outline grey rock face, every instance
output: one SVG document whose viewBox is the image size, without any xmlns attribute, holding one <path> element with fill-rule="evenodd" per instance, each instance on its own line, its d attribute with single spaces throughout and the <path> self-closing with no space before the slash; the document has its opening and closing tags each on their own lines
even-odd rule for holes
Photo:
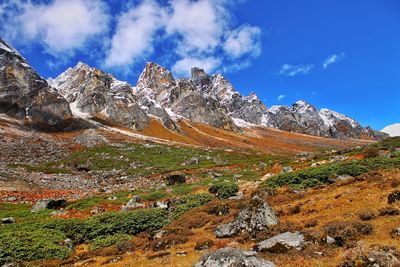
<svg viewBox="0 0 400 267">
<path fill-rule="evenodd" d="M 285 253 L 292 249 L 301 250 L 304 246 L 306 242 L 303 235 L 299 232 L 286 232 L 263 241 L 259 243 L 255 246 L 255 250 L 264 252 L 266 251 L 274 253 Z"/>
<path fill-rule="evenodd" d="M 50 127 L 61 127 L 68 120 L 72 118 L 72 114 L 67 101 L 53 89 L 48 86 L 47 82 L 32 69 L 27 62 L 18 52 L 0 38 L 0 113 L 4 113 L 21 118 L 27 117 L 35 124 L 39 126 Z"/>
<path fill-rule="evenodd" d="M 138 106 L 138 99 L 134 96 L 132 88 L 128 83 L 119 81 L 110 75 L 89 66 L 83 63 L 78 63 L 74 68 L 70 68 L 56 78 L 48 81 L 71 103 L 72 110 L 77 113 L 84 113 L 91 117 L 97 118 L 112 123 L 119 124 L 141 130 L 147 126 L 149 118 L 143 110 Z"/>
<path fill-rule="evenodd" d="M 158 112 L 152 111 L 153 115 L 158 116 L 162 115 L 164 123 L 167 123 L 168 117 L 161 109 L 170 110 L 168 116 L 183 117 L 197 123 L 205 123 L 215 127 L 221 127 L 231 129 L 234 125 L 230 117 L 225 114 L 217 102 L 204 98 L 200 91 L 196 88 L 191 80 L 185 79 L 177 81 L 167 69 L 154 63 L 147 63 L 145 70 L 142 72 L 135 90 L 135 94 L 141 99 L 145 99 L 142 103 L 148 107 L 149 113 L 153 106 L 157 108 Z"/>
<path fill-rule="evenodd" d="M 202 92 L 204 97 L 217 101 L 230 117 L 244 120 L 246 122 L 259 125 L 263 124 L 266 126 L 271 126 L 268 120 L 269 112 L 267 108 L 253 92 L 248 96 L 242 96 L 233 86 L 233 85 L 220 74 L 210 76 L 201 69 L 193 68 L 192 71 L 192 81 L 198 89 Z"/>
<path fill-rule="evenodd" d="M 3 223 L 1 224 L 14 224 L 16 222 L 14 218 L 12 217 L 5 217 L 7 218 L 2 218 L 1 222 Z"/>
<path fill-rule="evenodd" d="M 276 265 L 270 261 L 257 257 L 255 252 L 248 251 L 244 251 L 236 248 L 226 247 L 228 248 L 223 248 L 216 251 L 212 253 L 204 255 L 195 265 L 195 267 L 255 267 L 273 267 Z"/>
<path fill-rule="evenodd" d="M 251 200 L 247 208 L 241 211 L 233 222 L 219 226 L 214 232 L 215 235 L 220 238 L 231 237 L 238 234 L 242 231 L 245 231 L 252 235 L 256 234 L 260 231 L 267 229 L 271 226 L 278 224 L 278 219 L 270 206 L 258 196 L 254 196 Z"/>
<path fill-rule="evenodd" d="M 64 199 L 42 199 L 38 201 L 37 201 L 33 207 L 32 206 L 31 212 L 35 213 L 40 211 L 44 209 L 55 209 L 64 207 L 67 205 L 67 201 Z"/>
</svg>

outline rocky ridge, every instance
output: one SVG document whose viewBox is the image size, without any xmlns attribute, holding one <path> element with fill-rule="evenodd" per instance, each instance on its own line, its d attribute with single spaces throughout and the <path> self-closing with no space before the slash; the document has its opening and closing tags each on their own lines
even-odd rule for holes
<svg viewBox="0 0 400 267">
<path fill-rule="evenodd" d="M 37 124 L 55 126 L 62 124 L 73 116 L 95 118 L 113 124 L 117 124 L 140 130 L 148 127 L 150 118 L 157 118 L 169 129 L 179 131 L 177 121 L 184 119 L 196 123 L 204 123 L 215 127 L 233 130 L 245 127 L 269 127 L 292 132 L 339 139 L 379 139 L 388 136 L 369 127 L 363 128 L 357 121 L 337 112 L 324 108 L 319 110 L 304 101 L 298 101 L 291 106 L 274 106 L 267 108 L 257 95 L 253 93 L 243 97 L 222 74 L 208 75 L 203 69 L 193 68 L 191 78 L 176 79 L 170 71 L 163 67 L 154 63 L 147 63 L 135 87 L 116 79 L 111 75 L 80 62 L 74 67 L 67 70 L 54 79 L 45 80 L 36 73 L 19 53 L 5 42 L 0 41 L 0 84 L 3 92 L 0 96 L 1 112 L 21 118 L 26 117 Z"/>
<path fill-rule="evenodd" d="M 67 101 L 55 90 L 51 88 L 45 80 L 37 74 L 37 73 L 17 51 L 4 41 L 0 39 L 0 113 L 5 113 L 23 119 L 27 118 L 31 124 L 42 127 L 62 127 L 68 120 L 72 118 L 72 114 Z"/>
</svg>

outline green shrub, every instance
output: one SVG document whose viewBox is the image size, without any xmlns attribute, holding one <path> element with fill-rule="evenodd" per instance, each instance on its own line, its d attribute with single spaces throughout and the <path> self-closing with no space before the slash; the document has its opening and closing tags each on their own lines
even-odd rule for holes
<svg viewBox="0 0 400 267">
<path fill-rule="evenodd" d="M 93 250 L 105 247 L 108 247 L 113 245 L 117 245 L 121 243 L 129 240 L 132 239 L 132 236 L 125 234 L 114 234 L 116 235 L 100 236 L 96 237 L 90 244 L 90 249 Z"/>
<path fill-rule="evenodd" d="M 172 216 L 173 218 L 177 218 L 181 216 L 183 214 L 191 209 L 202 206 L 209 202 L 213 199 L 212 195 L 211 195 L 207 193 L 201 193 L 197 194 L 192 194 L 186 195 L 181 198 L 179 202 L 173 209 Z"/>
<path fill-rule="evenodd" d="M 305 169 L 289 173 L 278 174 L 266 180 L 264 184 L 268 187 L 275 188 L 285 185 L 289 185 L 293 187 L 300 188 L 314 187 L 320 185 L 329 183 L 339 175 L 343 175 L 358 176 L 371 170 L 395 168 L 400 167 L 400 158 L 394 157 L 395 158 L 379 157 L 374 158 L 369 158 L 355 161 L 339 163 L 333 163 L 317 167 Z"/>
<path fill-rule="evenodd" d="M 217 197 L 221 199 L 226 199 L 232 196 L 235 196 L 239 190 L 239 187 L 236 182 L 231 181 L 227 180 L 225 180 L 216 183 L 209 188 L 209 192 L 215 194 L 216 194 Z"/>
<path fill-rule="evenodd" d="M 66 245 L 63 245 L 63 241 L 67 238 L 65 234 L 60 231 L 48 229 L 35 229 L 32 226 L 32 229 L 17 229 L 10 228 L 9 230 L 3 229 L 0 234 L 0 265 L 11 262 L 20 261 L 29 261 L 53 259 L 64 259 L 69 255 L 69 250 Z"/>
<path fill-rule="evenodd" d="M 59 219 L 50 221 L 43 226 L 46 228 L 55 229 L 64 232 L 68 238 L 72 239 L 76 243 L 90 242 L 99 236 L 107 236 L 117 234 L 125 234 L 136 235 L 142 232 L 146 232 L 151 233 L 161 228 L 165 225 L 169 223 L 167 211 L 159 209 L 141 209 L 136 211 L 126 212 L 109 212 L 94 216 L 87 219 Z"/>
</svg>

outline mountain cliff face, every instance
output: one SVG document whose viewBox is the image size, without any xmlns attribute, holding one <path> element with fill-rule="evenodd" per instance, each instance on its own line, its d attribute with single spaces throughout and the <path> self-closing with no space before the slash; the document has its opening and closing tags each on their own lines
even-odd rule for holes
<svg viewBox="0 0 400 267">
<path fill-rule="evenodd" d="M 43 127 L 60 127 L 68 120 L 72 118 L 72 114 L 67 101 L 59 94 L 55 90 L 48 86 L 48 83 L 33 70 L 22 56 L 18 52 L 0 38 L 0 113 L 4 113 L 21 118 L 28 118 L 34 124 Z"/>
<path fill-rule="evenodd" d="M 49 83 L 59 91 L 67 100 L 71 104 L 72 110 L 75 114 L 79 114 L 104 120 L 110 123 L 115 123 L 141 130 L 145 128 L 148 124 L 149 119 L 146 113 L 139 107 L 137 98 L 133 93 L 132 88 L 128 83 L 119 81 L 110 75 L 89 66 L 83 63 L 79 63 L 73 68 L 69 68 L 55 79 L 49 79 Z"/>
<path fill-rule="evenodd" d="M 204 97 L 201 91 L 199 91 L 192 80 L 186 79 L 176 80 L 171 73 L 165 68 L 153 63 L 148 63 L 140 76 L 136 87 L 135 92 L 139 99 L 145 99 L 143 103 L 149 103 L 148 110 L 152 106 L 160 107 L 167 111 L 170 117 L 176 118 L 183 117 L 193 122 L 204 123 L 217 127 L 228 129 L 233 129 L 235 126 L 231 118 L 223 111 L 218 102 L 213 99 Z M 153 115 L 158 116 L 155 112 Z"/>
</svg>

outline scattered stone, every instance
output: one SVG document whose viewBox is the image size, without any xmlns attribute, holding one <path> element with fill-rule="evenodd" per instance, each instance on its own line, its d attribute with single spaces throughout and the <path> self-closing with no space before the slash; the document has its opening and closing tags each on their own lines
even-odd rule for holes
<svg viewBox="0 0 400 267">
<path fill-rule="evenodd" d="M 118 198 L 115 196 L 111 196 L 107 198 L 109 199 L 107 200 L 111 200 L 114 201 Z"/>
<path fill-rule="evenodd" d="M 13 202 L 17 201 L 17 198 L 13 196 L 9 196 L 11 197 L 8 197 L 4 200 L 7 202 Z"/>
<path fill-rule="evenodd" d="M 220 238 L 231 237 L 238 234 L 243 230 L 247 232 L 251 235 L 254 235 L 261 231 L 269 228 L 270 226 L 278 224 L 278 219 L 270 206 L 258 196 L 254 196 L 250 201 L 248 207 L 241 211 L 233 222 L 219 226 L 214 232 L 215 235 Z"/>
<path fill-rule="evenodd" d="M 132 198 L 127 204 L 122 206 L 121 209 L 122 211 L 126 211 L 140 208 L 144 208 L 145 206 L 144 204 L 140 203 L 132 202 Z"/>
<path fill-rule="evenodd" d="M 396 208 L 392 207 L 385 207 L 387 208 L 383 208 L 379 210 L 379 215 L 382 216 L 393 216 L 400 215 L 400 210 Z"/>
<path fill-rule="evenodd" d="M 335 244 L 336 242 L 335 238 L 331 237 L 332 236 L 327 236 L 326 239 L 327 244 Z"/>
<path fill-rule="evenodd" d="M 147 259 L 151 260 L 159 258 L 163 258 L 164 257 L 169 256 L 172 254 L 169 252 L 161 252 L 159 253 L 153 254 L 147 257 Z"/>
<path fill-rule="evenodd" d="M 334 181 L 332 182 L 339 181 L 343 181 L 348 180 L 354 177 L 346 174 L 343 175 L 340 175 L 335 178 L 331 179 Z"/>
<path fill-rule="evenodd" d="M 56 217 L 59 216 L 67 214 L 65 213 L 67 212 L 63 209 L 59 209 L 61 210 L 57 210 L 50 213 L 50 216 Z"/>
<path fill-rule="evenodd" d="M 219 216 L 221 216 L 229 214 L 230 210 L 230 209 L 229 205 L 225 204 L 221 204 L 213 207 L 208 210 L 208 214 Z"/>
<path fill-rule="evenodd" d="M 392 203 L 396 202 L 400 200 L 400 191 L 396 191 L 392 193 L 388 196 L 388 204 L 394 204 Z"/>
<path fill-rule="evenodd" d="M 200 241 L 196 242 L 196 244 L 194 248 L 196 250 L 205 250 L 211 248 L 214 244 L 215 243 L 211 240 L 202 240 L 204 241 Z"/>
<path fill-rule="evenodd" d="M 392 238 L 396 239 L 400 238 L 400 227 L 397 227 L 393 229 L 390 234 Z"/>
<path fill-rule="evenodd" d="M 275 264 L 267 260 L 255 256 L 253 252 L 249 253 L 239 249 L 228 247 L 226 248 L 222 248 L 212 253 L 202 256 L 200 260 L 195 264 L 195 267 L 233 267 L 237 266 L 244 267 L 275 267 Z"/>
<path fill-rule="evenodd" d="M 176 254 L 178 257 L 183 257 L 187 255 L 187 252 L 183 251 L 177 251 Z"/>
<path fill-rule="evenodd" d="M 293 170 L 290 166 L 286 166 L 282 168 L 282 173 L 289 173 L 293 172 Z"/>
<path fill-rule="evenodd" d="M 155 202 L 151 205 L 153 208 L 168 209 L 168 203 L 159 201 L 158 201 L 156 202 Z"/>
<path fill-rule="evenodd" d="M 32 206 L 31 212 L 35 213 L 44 209 L 55 209 L 64 207 L 67 205 L 67 201 L 64 199 L 44 199 L 37 201 L 33 207 Z"/>
<path fill-rule="evenodd" d="M 375 245 L 376 246 L 366 247 L 363 243 L 359 243 L 358 246 L 345 252 L 344 256 L 340 265 L 340 267 L 359 266 L 369 266 L 373 267 L 384 266 L 400 266 L 400 253 L 396 247 Z"/>
<path fill-rule="evenodd" d="M 2 218 L 2 224 L 13 224 L 17 221 L 12 217 L 5 217 L 7 218 Z"/>
<path fill-rule="evenodd" d="M 257 244 L 254 248 L 257 251 L 265 252 L 266 251 L 273 253 L 285 253 L 292 249 L 301 250 L 304 246 L 306 242 L 303 234 L 299 232 L 286 232 L 263 241 Z"/>
<path fill-rule="evenodd" d="M 193 157 L 188 160 L 182 163 L 181 166 L 194 165 L 199 164 L 200 161 L 198 157 Z"/>
<path fill-rule="evenodd" d="M 186 183 L 186 179 L 185 175 L 181 174 L 174 174 L 172 175 L 171 175 L 167 177 L 167 181 L 169 186 L 180 184 L 182 184 Z"/>
<path fill-rule="evenodd" d="M 100 207 L 95 207 L 91 209 L 90 213 L 95 215 L 100 213 L 105 212 L 105 209 Z"/>
</svg>

